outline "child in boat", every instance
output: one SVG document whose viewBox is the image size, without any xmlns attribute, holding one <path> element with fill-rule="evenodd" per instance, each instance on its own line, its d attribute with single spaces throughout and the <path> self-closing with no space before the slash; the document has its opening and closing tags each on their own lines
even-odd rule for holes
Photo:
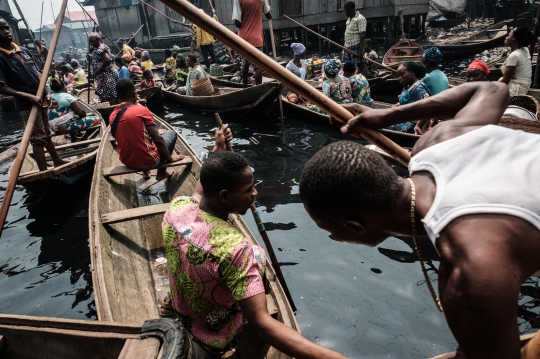
<svg viewBox="0 0 540 359">
<path fill-rule="evenodd" d="M 140 84 L 140 90 L 143 90 L 149 88 L 156 87 L 156 83 L 153 77 L 153 72 L 150 70 L 146 70 L 144 71 L 143 72 L 143 76 L 142 80 Z"/>
<path fill-rule="evenodd" d="M 197 58 L 194 54 L 187 55 L 186 64 L 189 69 L 189 71 L 186 82 L 186 86 L 177 88 L 176 92 L 183 95 L 191 96 L 193 95 L 191 85 L 198 80 L 209 77 L 208 73 L 197 63 Z"/>
<path fill-rule="evenodd" d="M 172 57 L 172 51 L 169 49 L 165 49 L 164 52 L 165 57 L 164 61 L 165 65 L 165 73 L 166 83 L 169 87 L 172 84 L 176 77 L 176 59 Z"/>
<path fill-rule="evenodd" d="M 130 80 L 122 79 L 117 82 L 116 87 L 118 98 L 121 103 L 112 113 L 109 119 L 111 126 L 111 131 L 116 140 L 121 162 L 127 167 L 142 171 L 144 179 L 150 179 L 150 171 L 168 162 L 175 162 L 181 160 L 183 156 L 172 154 L 175 146 L 177 135 L 173 129 L 160 134 L 156 127 L 152 112 L 145 107 L 138 104 L 135 86 Z M 158 181 L 171 177 L 173 173 L 168 171 L 164 168 L 159 168 L 156 177 Z"/>
<path fill-rule="evenodd" d="M 238 358 L 261 359 L 266 357 L 269 345 L 294 358 L 318 358 L 343 359 L 342 355 L 310 342 L 296 331 L 275 319 L 268 313 L 264 281 L 266 261 L 264 249 L 252 243 L 229 222 L 229 214 L 245 214 L 253 203 L 257 192 L 254 186 L 254 176 L 246 159 L 239 154 L 226 151 L 226 143 L 233 135 L 226 124 L 216 130 L 216 142 L 213 153 L 203 165 L 200 172 L 200 178 L 191 197 L 177 197 L 171 203 L 162 223 L 163 240 L 168 266 L 171 291 L 164 301 L 160 301 L 162 314 L 172 315 L 176 310 L 184 326 L 193 336 L 192 342 L 193 358 L 216 359 L 235 347 Z"/>
<path fill-rule="evenodd" d="M 125 65 L 123 59 L 119 57 L 116 57 L 115 59 L 115 63 L 118 68 L 118 73 L 119 79 L 130 79 L 129 71 Z"/>
<path fill-rule="evenodd" d="M 458 358 L 519 359 L 520 355 L 519 333 L 516 318 L 520 286 L 531 276 L 540 274 L 540 193 L 537 189 L 540 176 L 540 136 L 497 126 L 510 98 L 505 84 L 476 82 L 458 86 L 419 102 L 383 110 L 374 110 L 354 104 L 345 106 L 357 116 L 341 129 L 343 133 L 353 133 L 357 126 L 376 129 L 414 119 L 453 118 L 438 125 L 414 145 L 409 165 L 410 179 L 399 177 L 379 155 L 356 142 L 344 141 L 333 143 L 317 153 L 304 168 L 300 181 L 300 197 L 308 213 L 319 227 L 330 232 L 333 240 L 376 246 L 391 236 L 413 236 L 416 248 L 417 236 L 428 236 L 442 258 L 437 278 L 442 307 L 449 326 L 459 345 Z M 418 251 L 421 264 L 425 260 Z"/>
</svg>

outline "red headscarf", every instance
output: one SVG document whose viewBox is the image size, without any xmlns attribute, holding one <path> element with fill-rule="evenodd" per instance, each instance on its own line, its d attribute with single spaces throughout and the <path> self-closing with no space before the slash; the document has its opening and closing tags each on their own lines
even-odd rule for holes
<svg viewBox="0 0 540 359">
<path fill-rule="evenodd" d="M 469 66 L 467 70 L 470 70 L 475 69 L 480 71 L 486 74 L 487 77 L 490 73 L 490 71 L 486 63 L 480 60 L 474 60 Z"/>
</svg>

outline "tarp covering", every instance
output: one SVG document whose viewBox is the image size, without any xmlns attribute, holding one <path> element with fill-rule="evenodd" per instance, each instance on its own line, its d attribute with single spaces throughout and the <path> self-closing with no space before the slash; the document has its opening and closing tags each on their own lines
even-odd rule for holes
<svg viewBox="0 0 540 359">
<path fill-rule="evenodd" d="M 429 11 L 427 15 L 427 20 L 430 21 L 434 20 L 438 18 L 444 14 L 432 4 L 430 4 L 429 7 Z"/>
<path fill-rule="evenodd" d="M 431 3 L 438 9 L 442 11 L 444 11 L 456 13 L 463 13 L 467 5 L 467 0 L 432 0 Z"/>
</svg>

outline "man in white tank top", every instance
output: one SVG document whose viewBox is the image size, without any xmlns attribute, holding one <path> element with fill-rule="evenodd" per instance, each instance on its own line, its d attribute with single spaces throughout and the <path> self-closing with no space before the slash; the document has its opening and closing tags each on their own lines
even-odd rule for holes
<svg viewBox="0 0 540 359">
<path fill-rule="evenodd" d="M 496 126 L 509 103 L 509 94 L 505 84 L 476 82 L 462 85 L 416 103 L 384 110 L 375 110 L 355 104 L 345 106 L 357 116 L 341 129 L 345 133 L 353 133 L 357 126 L 375 129 L 409 121 L 436 118 L 452 118 L 423 135 L 413 148 L 409 167 L 412 181 L 397 176 L 381 157 L 357 143 L 344 141 L 331 144 L 317 153 L 304 168 L 300 183 L 300 195 L 307 211 L 318 226 L 330 232 L 336 241 L 375 246 L 391 236 L 417 234 L 430 237 L 441 257 L 438 286 L 441 301 L 447 321 L 459 344 L 458 359 L 519 359 L 521 348 L 517 323 L 517 301 L 521 284 L 540 269 L 540 136 Z M 536 336 L 536 355 L 530 342 L 528 358 L 540 358 L 540 336 Z"/>
</svg>

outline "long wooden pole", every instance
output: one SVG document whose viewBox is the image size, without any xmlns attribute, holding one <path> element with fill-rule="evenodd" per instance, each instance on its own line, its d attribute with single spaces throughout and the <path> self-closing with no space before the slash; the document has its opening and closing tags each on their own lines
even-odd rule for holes
<svg viewBox="0 0 540 359">
<path fill-rule="evenodd" d="M 306 30 L 315 35 L 321 38 L 331 44 L 335 46 L 356 56 L 362 57 L 357 53 L 335 42 L 316 32 L 312 30 L 300 23 L 291 18 L 286 15 L 281 15 L 285 18 Z M 383 64 L 377 62 L 365 56 L 365 60 L 375 65 L 393 72 L 397 72 L 396 70 L 389 67 Z"/>
<path fill-rule="evenodd" d="M 264 242 L 271 260 L 274 269 L 277 277 L 285 293 L 293 311 L 293 313 L 297 311 L 294 301 L 291 295 L 280 267 L 278 260 L 263 223 L 258 212 L 255 204 L 253 203 L 250 207 L 253 216 L 260 234 Z M 215 113 L 215 118 L 217 122 L 220 128 L 223 124 L 221 119 L 219 113 Z M 226 142 L 228 152 L 229 151 L 234 152 L 230 143 L 231 142 Z"/>
<path fill-rule="evenodd" d="M 132 41 L 131 40 L 135 38 L 136 36 L 144 26 L 145 25 L 141 25 L 139 29 L 138 28 L 137 32 L 132 35 L 129 39 L 129 40 L 126 41 L 126 45 L 127 44 Z M 121 49 L 116 56 L 117 57 L 122 53 L 123 49 Z"/>
<path fill-rule="evenodd" d="M 13 2 L 27 29 L 29 34 L 31 37 L 35 45 L 35 39 L 33 35 L 33 33 L 25 17 L 18 4 L 17 0 L 13 0 Z"/>
<path fill-rule="evenodd" d="M 222 42 L 234 49 L 242 56 L 269 74 L 299 95 L 318 106 L 341 123 L 345 124 L 355 116 L 350 112 L 284 68 L 253 46 L 235 34 L 229 29 L 215 21 L 186 0 L 160 0 L 172 9 L 196 24 Z M 410 153 L 387 138 L 379 132 L 375 130 L 358 127 L 353 134 L 363 137 L 380 148 L 405 165 L 409 165 Z"/>
<path fill-rule="evenodd" d="M 42 6 L 40 22 L 40 38 L 39 40 L 41 44 L 42 36 L 42 25 L 43 27 L 42 23 L 44 7 L 44 1 L 42 1 Z"/>
<path fill-rule="evenodd" d="M 270 35 L 272 46 L 273 59 L 277 62 L 276 46 L 275 42 L 272 19 L 268 20 Z M 282 122 L 284 118 L 283 105 L 281 95 L 279 97 L 278 95 L 278 99 L 280 114 L 280 119 Z"/>
<path fill-rule="evenodd" d="M 16 158 L 12 166 L 9 180 L 0 209 L 0 238 L 2 233 L 16 185 L 27 150 L 38 112 L 41 109 L 35 104 L 31 110 L 23 136 L 19 148 Z M 50 46 L 47 58 L 44 65 L 43 72 L 40 79 L 36 96 L 42 99 L 45 92 L 45 87 L 47 80 L 47 74 L 49 73 L 60 34 L 68 0 L 63 0 L 60 12 L 57 20 L 54 34 Z M 48 119 L 41 119 L 45 121 Z"/>
</svg>

